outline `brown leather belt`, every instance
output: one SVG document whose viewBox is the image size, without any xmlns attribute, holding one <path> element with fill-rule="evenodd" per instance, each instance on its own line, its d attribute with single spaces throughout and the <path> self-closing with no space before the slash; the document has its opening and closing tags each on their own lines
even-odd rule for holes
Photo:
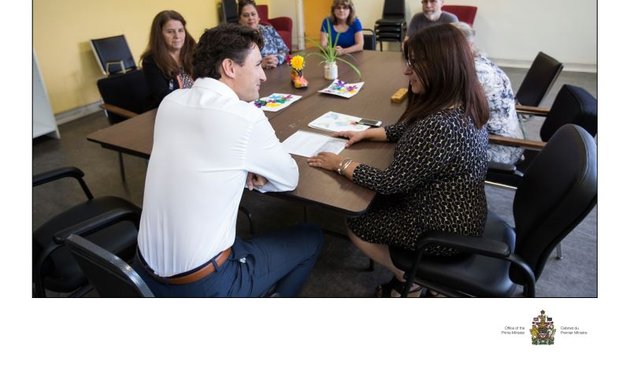
<svg viewBox="0 0 630 384">
<path fill-rule="evenodd" d="M 179 285 L 188 284 L 196 282 L 216 271 L 215 262 L 218 268 L 226 261 L 231 254 L 231 246 L 204 264 L 190 271 L 167 277 L 163 277 L 156 274 L 148 265 L 138 250 L 138 257 L 143 267 L 151 274 L 154 279 L 166 284 Z"/>
</svg>

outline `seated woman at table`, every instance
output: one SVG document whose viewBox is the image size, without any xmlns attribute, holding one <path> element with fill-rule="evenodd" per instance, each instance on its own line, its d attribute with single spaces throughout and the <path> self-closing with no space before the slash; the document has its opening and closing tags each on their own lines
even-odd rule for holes
<svg viewBox="0 0 630 384">
<path fill-rule="evenodd" d="M 361 21 L 356 17 L 355 11 L 355 7 L 352 0 L 333 0 L 331 7 L 331 16 L 325 18 L 322 23 L 320 35 L 320 45 L 325 48 L 328 44 L 329 33 L 331 34 L 330 41 L 334 44 L 336 40 L 337 42 L 335 47 L 339 55 L 361 51 L 363 50 L 364 40 Z"/>
<path fill-rule="evenodd" d="M 453 23 L 465 36 L 473 52 L 477 75 L 487 97 L 490 115 L 485 127 L 490 134 L 514 138 L 523 139 L 524 135 L 516 112 L 515 99 L 510 80 L 503 70 L 494 63 L 474 45 L 475 31 L 471 26 L 462 22 Z M 519 160 L 524 152 L 523 148 L 489 144 L 488 153 L 488 160 L 496 163 L 513 164 Z"/>
<path fill-rule="evenodd" d="M 477 79 L 472 54 L 463 35 L 451 24 L 443 24 L 423 29 L 402 45 L 406 64 L 404 75 L 408 77 L 412 93 L 405 111 L 396 124 L 381 128 L 373 128 L 358 132 L 340 132 L 337 136 L 348 138 L 347 147 L 361 141 L 386 141 L 396 143 L 393 161 L 384 171 L 329 152 L 323 152 L 307 160 L 309 165 L 336 172 L 357 184 L 377 192 L 365 213 L 347 219 L 349 237 L 356 246 L 373 260 L 383 265 L 394 274 L 392 281 L 377 288 L 377 295 L 383 297 L 398 297 L 403 287 L 403 273 L 391 261 L 389 245 L 414 250 L 416 240 L 422 232 L 436 230 L 480 236 L 484 229 L 487 213 L 484 184 L 487 168 L 487 131 L 483 128 L 488 118 L 488 105 L 482 88 Z M 413 284 L 409 296 L 419 296 L 423 288 Z M 449 249 L 436 249 L 434 254 L 451 253 Z"/>
<path fill-rule="evenodd" d="M 274 68 L 286 62 L 286 57 L 290 51 L 279 34 L 272 25 L 260 25 L 260 18 L 258 14 L 255 1 L 251 0 L 239 0 L 238 5 L 239 23 L 259 31 L 263 38 L 264 44 L 261 50 L 261 56 L 263 57 L 262 66 L 264 69 Z"/>
<path fill-rule="evenodd" d="M 186 29 L 186 22 L 182 15 L 173 10 L 164 10 L 155 16 L 152 23 L 148 45 L 141 57 L 142 66 L 149 89 L 149 108 L 155 108 L 159 105 L 163 98 L 175 89 L 188 88 L 192 87 L 193 82 L 192 71 L 192 53 L 196 42 Z"/>
</svg>

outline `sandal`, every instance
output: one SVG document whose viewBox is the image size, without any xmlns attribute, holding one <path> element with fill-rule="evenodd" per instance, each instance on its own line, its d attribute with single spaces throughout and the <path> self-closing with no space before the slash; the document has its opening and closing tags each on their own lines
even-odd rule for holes
<svg viewBox="0 0 630 384">
<path fill-rule="evenodd" d="M 446 296 L 438 292 L 431 289 L 426 288 L 421 294 L 420 297 L 427 298 L 446 298 Z"/>
<path fill-rule="evenodd" d="M 401 292 L 403 292 L 405 283 L 400 281 L 394 276 L 388 283 L 384 284 L 378 286 L 376 292 L 376 297 L 386 298 L 391 297 L 401 297 Z M 414 283 L 408 293 L 407 297 L 421 297 L 424 288 Z"/>
</svg>

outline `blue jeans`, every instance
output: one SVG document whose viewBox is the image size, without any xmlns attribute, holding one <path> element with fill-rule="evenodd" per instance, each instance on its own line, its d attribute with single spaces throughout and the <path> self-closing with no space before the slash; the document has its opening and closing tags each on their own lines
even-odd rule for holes
<svg viewBox="0 0 630 384">
<path fill-rule="evenodd" d="M 320 253 L 323 242 L 323 234 L 320 228 L 311 224 L 301 224 L 280 231 L 246 240 L 237 237 L 232 247 L 232 254 L 215 272 L 193 283 L 180 285 L 173 285 L 161 283 L 149 275 L 136 259 L 133 267 L 148 285 L 156 297 L 259 297 L 265 295 L 275 284 L 275 291 L 281 297 L 296 297 L 306 281 Z"/>
</svg>

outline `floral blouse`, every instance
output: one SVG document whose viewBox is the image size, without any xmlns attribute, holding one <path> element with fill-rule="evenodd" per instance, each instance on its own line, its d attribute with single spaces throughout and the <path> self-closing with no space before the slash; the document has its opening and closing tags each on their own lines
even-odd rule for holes
<svg viewBox="0 0 630 384">
<path fill-rule="evenodd" d="M 515 106 L 515 100 L 510 80 L 503 70 L 501 69 L 486 56 L 480 52 L 475 55 L 475 61 L 476 71 L 480 82 L 488 99 L 490 115 L 487 123 L 485 127 L 490 134 L 502 136 L 523 139 L 524 135 L 517 116 Z M 520 159 L 523 152 L 523 148 L 505 146 L 490 144 L 488 150 L 488 160 L 500 163 L 513 164 Z"/>
<path fill-rule="evenodd" d="M 278 64 L 282 64 L 286 61 L 286 56 L 290 51 L 279 34 L 278 33 L 273 26 L 259 24 L 259 30 L 262 35 L 264 42 L 264 46 L 261 51 L 262 58 L 271 55 L 276 55 L 278 59 Z"/>
</svg>

